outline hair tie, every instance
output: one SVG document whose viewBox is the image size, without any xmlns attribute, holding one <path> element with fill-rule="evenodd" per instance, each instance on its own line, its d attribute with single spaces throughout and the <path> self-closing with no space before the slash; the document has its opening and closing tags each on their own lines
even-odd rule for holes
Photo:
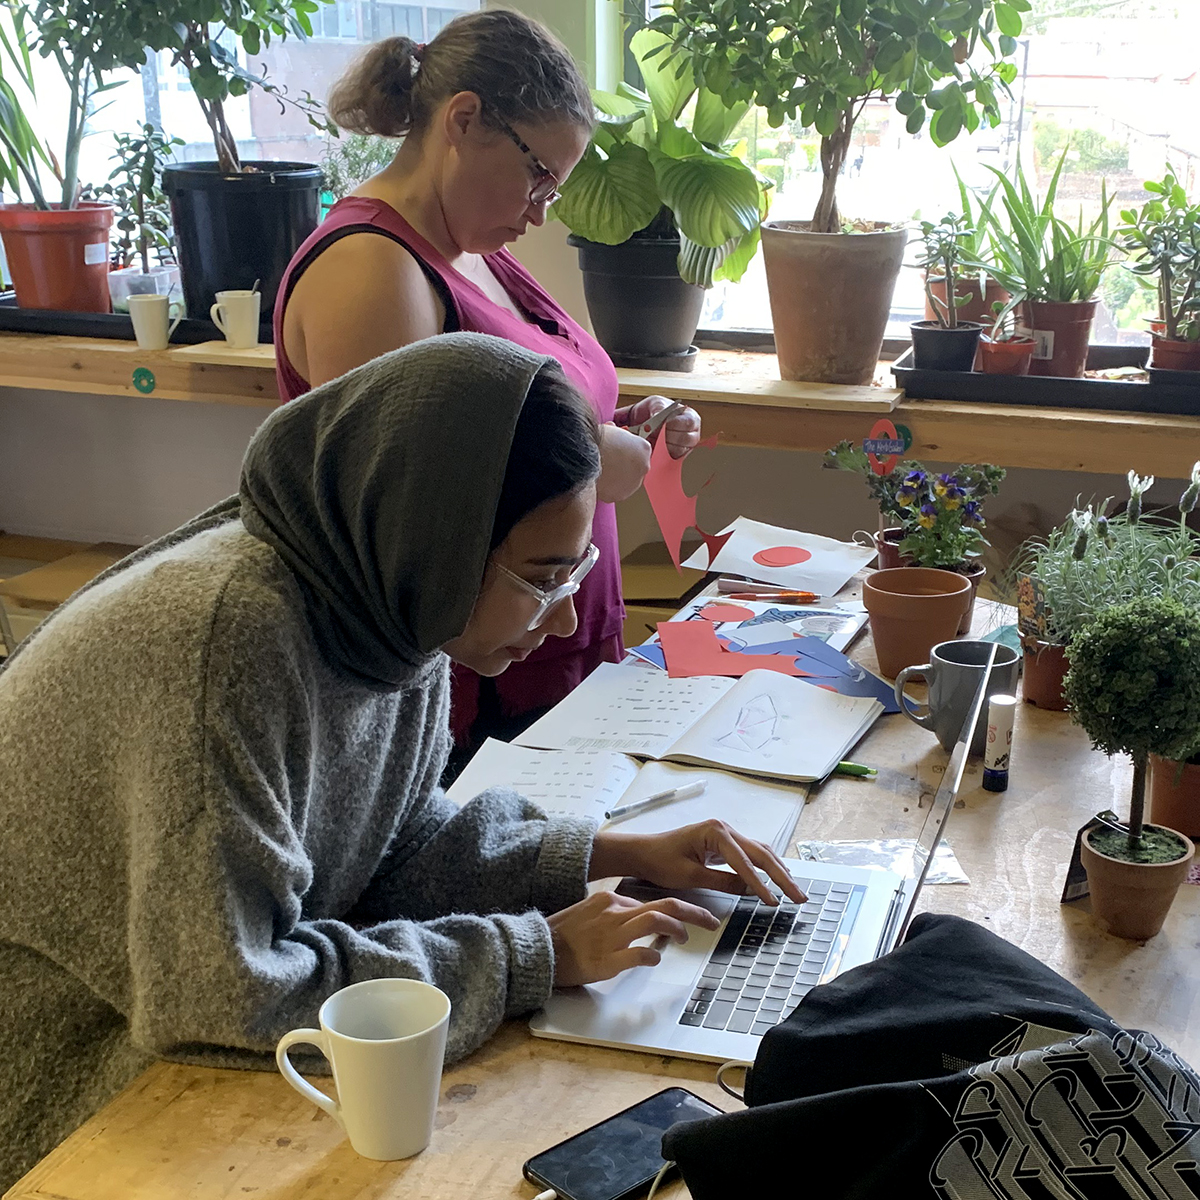
<svg viewBox="0 0 1200 1200">
<path fill-rule="evenodd" d="M 418 62 L 422 62 L 426 48 L 426 43 L 416 43 L 412 51 L 412 57 Z"/>
</svg>

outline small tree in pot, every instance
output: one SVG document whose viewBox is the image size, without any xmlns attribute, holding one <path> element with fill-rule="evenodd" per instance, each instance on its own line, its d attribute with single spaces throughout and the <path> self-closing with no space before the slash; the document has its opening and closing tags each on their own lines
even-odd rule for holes
<svg viewBox="0 0 1200 1200">
<path fill-rule="evenodd" d="M 920 225 L 924 253 L 915 265 L 925 271 L 925 290 L 928 303 L 936 318 L 911 324 L 914 366 L 920 369 L 971 371 L 982 327 L 978 322 L 959 322 L 957 310 L 975 299 L 973 291 L 961 294 L 957 286 L 964 241 L 975 236 L 975 230 L 968 227 L 962 215 L 949 213 L 938 222 L 922 221 Z M 935 294 L 931 282 L 939 276 L 945 283 L 944 299 Z"/>
<path fill-rule="evenodd" d="M 940 146 L 953 141 L 961 131 L 1000 123 L 999 94 L 1017 75 L 1011 60 L 1030 0 L 963 0 L 957 4 L 911 0 L 809 0 L 784 6 L 775 0 L 673 0 L 669 10 L 652 22 L 707 87 L 730 103 L 751 103 L 765 108 L 773 127 L 795 118 L 821 135 L 822 190 L 811 223 L 770 223 L 764 228 L 764 248 L 782 378 L 866 384 L 874 371 L 906 239 L 905 232 L 872 222 L 851 225 L 860 236 L 834 248 L 828 241 L 796 241 L 814 235 L 839 235 L 846 229 L 836 198 L 837 182 L 851 145 L 855 125 L 870 100 L 894 100 L 912 134 L 929 124 L 930 137 Z M 839 287 L 828 288 L 830 267 L 840 274 Z M 830 303 L 830 291 L 847 296 L 844 306 Z"/>
<path fill-rule="evenodd" d="M 1147 761 L 1152 752 L 1168 758 L 1187 757 L 1200 743 L 1200 614 L 1173 599 L 1145 598 L 1105 610 L 1070 642 L 1071 667 L 1064 684 L 1073 719 L 1085 729 L 1096 748 L 1110 755 L 1125 753 L 1132 756 L 1134 767 L 1128 827 L 1106 824 L 1089 830 L 1083 841 L 1083 856 L 1096 917 L 1115 935 L 1139 939 L 1154 936 L 1162 926 L 1178 886 L 1186 876 L 1195 848 L 1184 835 L 1143 822 Z"/>
</svg>

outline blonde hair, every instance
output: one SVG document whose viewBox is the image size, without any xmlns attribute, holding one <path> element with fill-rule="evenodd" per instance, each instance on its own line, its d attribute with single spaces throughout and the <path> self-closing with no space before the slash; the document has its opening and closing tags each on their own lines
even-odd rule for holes
<svg viewBox="0 0 1200 1200">
<path fill-rule="evenodd" d="M 462 14 L 450 21 L 426 47 L 406 37 L 392 37 L 371 45 L 348 69 L 330 92 L 327 109 L 336 125 L 351 132 L 393 138 L 424 131 L 439 103 L 460 92 L 473 92 L 482 100 L 484 120 L 535 123 L 559 119 L 591 130 L 595 114 L 588 86 L 565 46 L 542 24 L 520 13 L 501 8 Z"/>
</svg>

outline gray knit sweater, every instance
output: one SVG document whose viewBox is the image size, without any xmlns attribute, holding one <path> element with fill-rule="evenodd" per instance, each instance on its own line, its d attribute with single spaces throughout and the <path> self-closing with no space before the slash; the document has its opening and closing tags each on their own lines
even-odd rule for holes
<svg viewBox="0 0 1200 1200">
<path fill-rule="evenodd" d="M 369 686 L 318 651 L 297 578 L 277 552 L 227 512 L 197 521 L 77 596 L 28 641 L 0 678 L 0 1188 L 9 1184 L 157 1056 L 212 1065 L 270 1068 L 274 1043 L 289 1028 L 315 1025 L 318 1005 L 339 987 L 374 976 L 403 976 L 434 981 L 453 1001 L 447 1057 L 458 1058 L 484 1042 L 503 1018 L 537 1008 L 551 992 L 554 960 L 545 916 L 583 898 L 594 827 L 580 820 L 550 817 L 514 793 L 493 789 L 459 811 L 436 786 L 447 751 L 448 659 L 431 654 L 393 691 Z"/>
</svg>

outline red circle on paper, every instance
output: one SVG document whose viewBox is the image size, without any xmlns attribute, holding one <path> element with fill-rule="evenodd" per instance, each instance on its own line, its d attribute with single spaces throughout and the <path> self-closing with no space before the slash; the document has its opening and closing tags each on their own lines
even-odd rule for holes
<svg viewBox="0 0 1200 1200">
<path fill-rule="evenodd" d="M 698 616 L 715 623 L 719 622 L 740 621 L 752 619 L 756 615 L 754 611 L 740 606 L 721 604 L 713 604 L 699 610 Z"/>
<path fill-rule="evenodd" d="M 789 546 L 778 546 L 761 550 L 753 555 L 753 561 L 763 566 L 782 568 L 803 563 L 813 558 L 811 552 L 799 547 Z"/>
</svg>

